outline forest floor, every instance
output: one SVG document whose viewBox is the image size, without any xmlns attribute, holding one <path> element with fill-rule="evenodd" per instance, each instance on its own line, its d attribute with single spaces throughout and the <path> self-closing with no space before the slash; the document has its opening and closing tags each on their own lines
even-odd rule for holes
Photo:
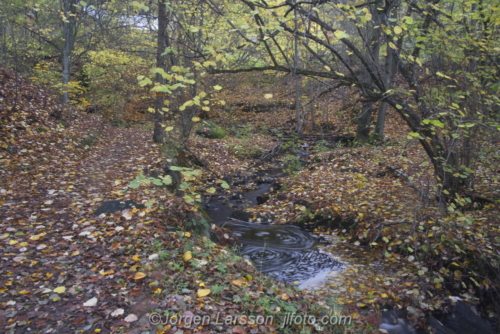
<svg viewBox="0 0 500 334">
<path fill-rule="evenodd" d="M 187 220 L 199 217 L 195 207 L 168 193 L 164 187 L 143 187 L 134 190 L 127 185 L 138 175 L 149 171 L 162 171 L 165 158 L 158 146 L 151 142 L 151 129 L 114 127 L 101 121 L 97 117 L 72 110 L 61 119 L 50 115 L 61 108 L 47 92 L 23 80 L 16 81 L 13 72 L 1 70 L 0 79 L 4 84 L 0 92 L 2 103 L 2 129 L 0 159 L 0 243 L 2 248 L 0 275 L 0 333 L 141 333 L 145 332 L 168 333 L 246 333 L 297 332 L 297 325 L 284 323 L 287 311 L 336 316 L 335 310 L 329 309 L 326 300 L 312 294 L 306 296 L 295 288 L 269 279 L 259 274 L 247 261 L 209 240 L 182 231 Z M 148 205 L 141 209 L 132 208 L 113 214 L 93 215 L 97 208 L 107 200 L 129 200 Z M 332 332 L 332 326 L 326 326 L 324 331 Z M 203 317 L 198 324 L 195 316 Z"/>
<path fill-rule="evenodd" d="M 154 185 L 132 188 L 128 185 L 136 176 L 162 170 L 165 158 L 159 146 L 150 142 L 151 130 L 148 126 L 127 128 L 112 127 L 95 116 L 73 111 L 60 120 L 50 115 L 59 108 L 48 93 L 24 81 L 19 95 L 11 72 L 2 70 L 0 97 L 3 101 L 0 150 L 0 244 L 2 249 L 0 275 L 0 333 L 66 333 L 78 331 L 88 333 L 139 333 L 153 330 L 151 315 L 181 315 L 184 319 L 158 327 L 157 333 L 291 333 L 312 331 L 329 333 L 335 331 L 367 332 L 376 331 L 380 322 L 379 310 L 388 304 L 418 326 L 425 328 L 424 315 L 444 308 L 460 299 L 475 302 L 477 290 L 497 289 L 489 277 L 476 277 L 473 272 L 479 268 L 470 258 L 480 253 L 495 269 L 500 241 L 498 207 L 490 203 L 460 216 L 444 216 L 438 207 L 428 204 L 409 186 L 409 182 L 386 166 L 391 166 L 410 176 L 418 187 L 429 190 L 434 186 L 425 156 L 416 145 L 404 144 L 406 137 L 391 136 L 393 143 L 385 146 L 337 147 L 314 151 L 303 168 L 278 181 L 283 184 L 282 191 L 271 195 L 267 202 L 251 209 L 255 216 L 273 214 L 282 222 L 311 222 L 328 215 L 356 223 L 353 229 L 317 227 L 316 232 L 334 243 L 328 249 L 346 264 L 348 268 L 315 291 L 301 291 L 260 275 L 247 262 L 218 245 L 183 230 L 183 223 L 201 216 L 194 206 Z M 189 148 L 212 170 L 196 184 L 200 193 L 219 185 L 224 176 L 249 171 L 259 155 L 277 144 L 267 130 L 286 123 L 289 115 L 281 111 L 270 113 L 246 113 L 236 110 L 228 117 L 215 118 L 232 134 L 227 139 L 211 140 L 195 136 L 188 142 Z M 321 316 L 351 315 L 353 322 L 348 328 L 337 325 L 323 329 L 291 324 L 280 328 L 287 314 L 296 312 Z M 476 191 L 490 198 L 499 198 L 498 178 L 489 169 L 478 167 Z M 94 211 L 107 200 L 131 200 L 148 206 L 140 209 L 133 208 L 114 214 L 95 216 Z M 248 315 L 275 316 L 274 324 L 249 324 Z M 209 316 L 211 323 L 190 327 L 186 319 L 195 316 Z M 492 306 L 486 303 L 482 312 L 494 318 Z M 388 133 L 401 125 L 395 122 L 388 126 Z M 242 314 L 240 321 L 224 322 Z"/>
</svg>

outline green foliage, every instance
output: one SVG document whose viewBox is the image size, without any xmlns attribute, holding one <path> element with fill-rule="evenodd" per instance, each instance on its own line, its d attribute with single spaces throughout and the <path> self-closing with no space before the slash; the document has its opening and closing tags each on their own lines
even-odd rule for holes
<svg viewBox="0 0 500 334">
<path fill-rule="evenodd" d="M 196 133 L 200 135 L 201 136 L 212 139 L 221 139 L 225 137 L 226 133 L 221 127 L 210 121 L 203 121 L 198 127 Z"/>
<path fill-rule="evenodd" d="M 134 180 L 129 183 L 129 187 L 132 188 L 138 188 L 142 185 L 146 186 L 152 184 L 158 186 L 170 185 L 172 182 L 171 176 L 170 175 L 162 176 L 158 178 L 151 177 L 147 177 L 143 174 L 139 174 Z"/>
<path fill-rule="evenodd" d="M 98 105 L 101 112 L 106 119 L 116 121 L 119 125 L 122 120 L 124 108 L 129 100 L 136 98 L 147 97 L 147 91 L 143 90 L 138 90 L 136 86 L 136 76 L 147 68 L 147 60 L 137 54 L 121 52 L 114 50 L 106 49 L 98 51 L 91 51 L 88 53 L 89 61 L 85 63 L 82 70 L 88 80 L 90 99 L 94 105 Z"/>
<path fill-rule="evenodd" d="M 208 222 L 204 217 L 196 217 L 198 218 L 193 218 L 186 222 L 184 226 L 187 231 L 190 231 L 198 235 L 209 237 L 210 224 Z"/>
<path fill-rule="evenodd" d="M 284 171 L 291 172 L 297 171 L 301 170 L 302 166 L 302 164 L 299 158 L 295 155 L 287 155 L 283 160 L 283 162 L 285 165 Z"/>
<path fill-rule="evenodd" d="M 230 153 L 242 159 L 252 158 L 256 158 L 261 156 L 263 152 L 262 148 L 258 147 L 260 146 L 255 146 L 254 144 L 249 141 L 245 141 L 240 144 L 233 143 L 229 143 L 227 147 L 229 152 Z"/>
<path fill-rule="evenodd" d="M 290 151 L 294 152 L 300 149 L 299 139 L 297 133 L 294 133 L 290 135 L 292 136 L 287 137 L 284 139 L 284 143 L 282 146 L 283 150 Z"/>
<path fill-rule="evenodd" d="M 220 294 L 225 289 L 224 286 L 216 284 L 211 286 L 211 294 L 216 295 Z"/>
<path fill-rule="evenodd" d="M 236 138 L 244 139 L 248 138 L 252 129 L 253 128 L 251 124 L 247 124 L 243 125 L 239 125 L 231 126 L 231 131 Z"/>
<path fill-rule="evenodd" d="M 36 64 L 33 68 L 33 73 L 30 79 L 36 84 L 41 86 L 50 88 L 54 94 L 58 94 L 60 95 L 65 91 L 61 82 L 61 76 L 59 64 L 51 62 L 43 61 Z M 68 92 L 71 100 L 70 99 L 71 104 L 84 106 L 88 105 L 88 102 L 84 96 L 87 92 L 86 88 L 82 86 L 81 82 L 77 81 L 70 81 L 67 85 Z"/>
<path fill-rule="evenodd" d="M 315 151 L 319 153 L 328 152 L 332 150 L 329 146 L 329 142 L 323 139 L 321 140 L 319 140 L 316 142 L 314 147 Z"/>
</svg>

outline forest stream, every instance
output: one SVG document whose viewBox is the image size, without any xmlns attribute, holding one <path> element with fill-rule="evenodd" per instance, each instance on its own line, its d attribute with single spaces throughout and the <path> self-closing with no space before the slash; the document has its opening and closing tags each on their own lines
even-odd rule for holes
<svg viewBox="0 0 500 334">
<path fill-rule="evenodd" d="M 242 255 L 251 260 L 259 271 L 284 282 L 297 284 L 300 289 L 310 288 L 325 281 L 329 273 L 343 269 L 344 265 L 340 262 L 321 250 L 321 246 L 327 244 L 313 234 L 298 226 L 287 224 L 274 225 L 269 222 L 256 223 L 233 218 L 239 218 L 246 213 L 240 209 L 258 204 L 257 197 L 270 191 L 276 175 L 281 171 L 275 170 L 260 179 L 264 181 L 257 188 L 226 199 L 222 196 L 214 197 L 206 207 L 207 212 L 217 225 L 229 229 L 242 243 L 241 251 Z"/>
</svg>

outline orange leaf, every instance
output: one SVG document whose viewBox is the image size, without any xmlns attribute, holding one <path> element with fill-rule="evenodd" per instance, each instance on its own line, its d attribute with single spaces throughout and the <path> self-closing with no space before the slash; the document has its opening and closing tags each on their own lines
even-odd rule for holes
<svg viewBox="0 0 500 334">
<path fill-rule="evenodd" d="M 146 277 L 146 274 L 142 272 L 137 272 L 134 276 L 133 278 L 136 280 L 142 279 L 142 278 Z"/>
</svg>

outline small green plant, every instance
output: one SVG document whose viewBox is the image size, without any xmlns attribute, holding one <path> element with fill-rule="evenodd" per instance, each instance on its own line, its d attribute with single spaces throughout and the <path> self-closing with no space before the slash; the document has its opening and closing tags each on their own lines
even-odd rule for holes
<svg viewBox="0 0 500 334">
<path fill-rule="evenodd" d="M 211 139 L 221 139 L 225 137 L 226 136 L 226 132 L 219 126 L 212 122 L 208 121 L 203 121 L 198 127 L 196 131 L 197 134 L 204 137 Z"/>
<path fill-rule="evenodd" d="M 249 134 L 252 128 L 252 125 L 250 124 L 246 124 L 242 126 L 233 126 L 231 127 L 231 131 L 234 135 L 234 137 L 242 139 L 244 138 L 248 138 L 249 136 Z"/>
<path fill-rule="evenodd" d="M 315 151 L 319 153 L 321 153 L 331 151 L 331 149 L 328 145 L 328 141 L 327 141 L 323 139 L 318 141 L 315 144 Z"/>
<path fill-rule="evenodd" d="M 218 285 L 212 285 L 211 288 L 211 293 L 212 295 L 216 295 L 223 291 L 224 290 L 224 286 Z"/>
<path fill-rule="evenodd" d="M 217 266 L 217 270 L 223 273 L 226 272 L 227 268 L 226 264 L 224 263 L 219 263 Z"/>
<path fill-rule="evenodd" d="M 209 234 L 210 226 L 207 220 L 203 217 L 198 217 L 200 218 L 189 220 L 185 225 L 186 230 L 194 233 L 198 235 L 207 236 L 208 238 Z"/>
<path fill-rule="evenodd" d="M 259 157 L 262 155 L 263 151 L 259 146 L 255 146 L 251 143 L 249 142 L 245 142 L 242 144 L 228 144 L 228 151 L 232 154 L 239 158 L 244 159 L 248 158 Z"/>
<path fill-rule="evenodd" d="M 169 185 L 173 182 L 170 175 L 162 176 L 158 178 L 151 177 L 147 177 L 143 174 L 139 174 L 134 180 L 130 182 L 129 187 L 132 188 L 138 188 L 142 185 L 148 185 L 153 184 L 159 186 L 165 185 Z"/>
<path fill-rule="evenodd" d="M 289 172 L 299 171 L 301 168 L 302 167 L 300 159 L 297 156 L 293 155 L 288 155 L 284 158 L 283 162 L 285 165 L 284 171 Z"/>
</svg>

